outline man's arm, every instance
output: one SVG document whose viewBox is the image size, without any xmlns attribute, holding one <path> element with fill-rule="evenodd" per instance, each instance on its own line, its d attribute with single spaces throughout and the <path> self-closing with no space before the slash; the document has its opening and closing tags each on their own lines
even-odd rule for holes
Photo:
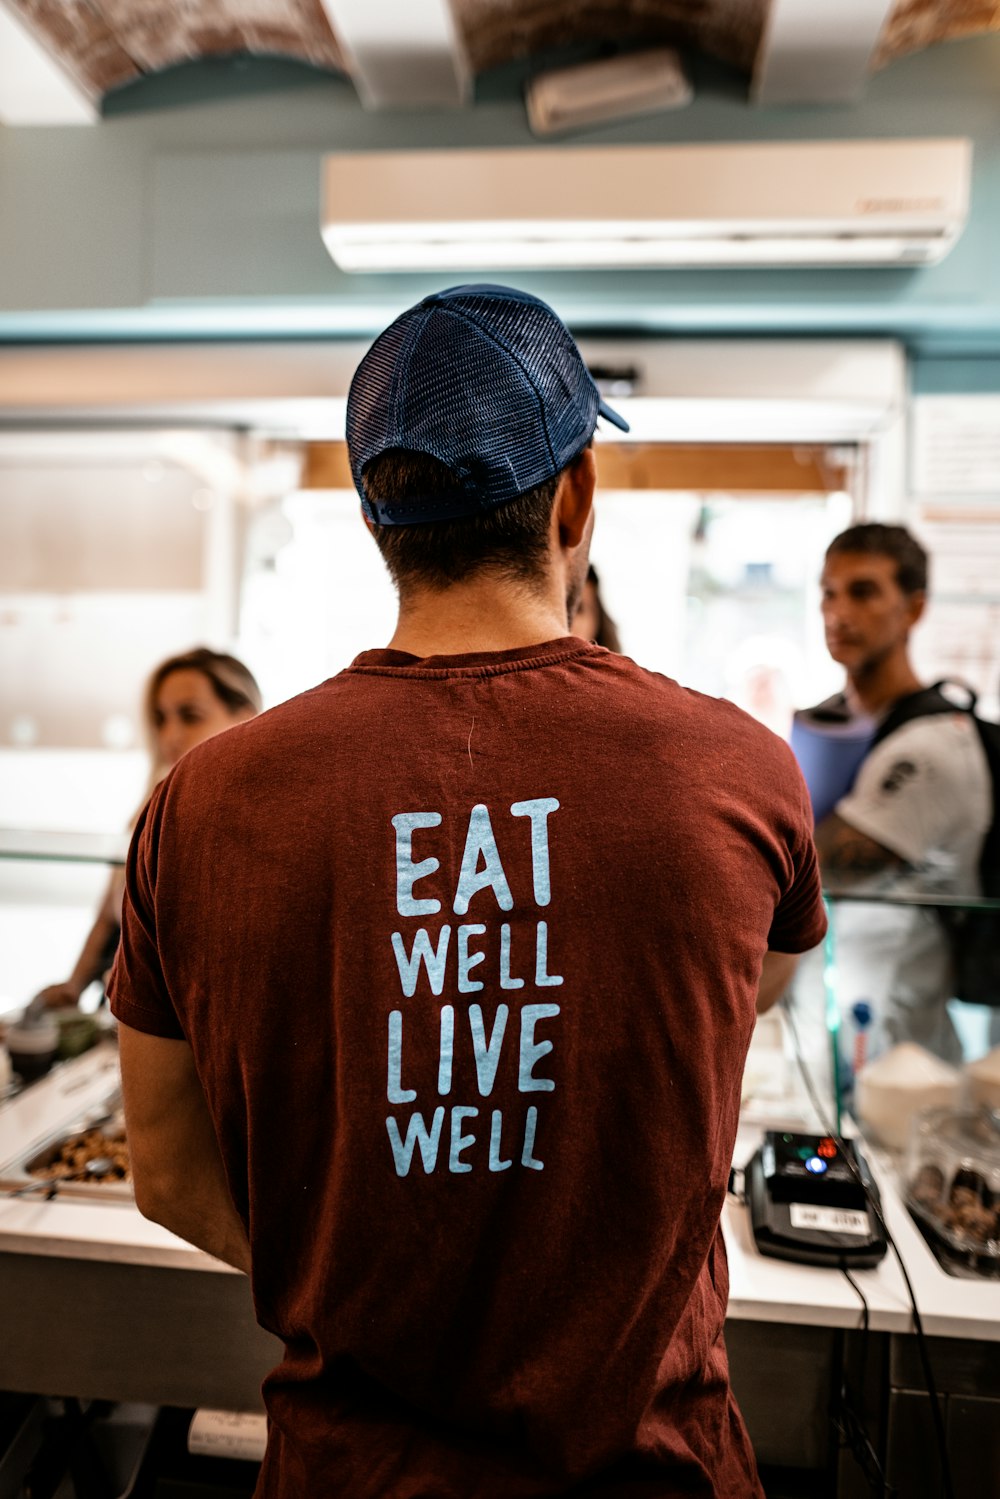
<svg viewBox="0 0 1000 1499">
<path fill-rule="evenodd" d="M 857 830 L 836 813 L 831 813 L 819 823 L 815 831 L 815 842 L 824 878 L 860 876 L 889 871 L 897 871 L 906 867 L 904 860 L 883 845 Z"/>
<path fill-rule="evenodd" d="M 757 1013 L 762 1014 L 771 1008 L 787 990 L 799 960 L 799 955 L 767 950 L 764 955 L 756 1002 Z"/>
<path fill-rule="evenodd" d="M 250 1248 L 246 1233 L 230 1197 L 212 1123 L 195 1070 L 193 1056 L 187 1042 L 147 1034 L 120 1023 L 119 1040 L 127 1135 L 136 1201 L 141 1213 L 209 1254 L 249 1274 Z"/>
</svg>

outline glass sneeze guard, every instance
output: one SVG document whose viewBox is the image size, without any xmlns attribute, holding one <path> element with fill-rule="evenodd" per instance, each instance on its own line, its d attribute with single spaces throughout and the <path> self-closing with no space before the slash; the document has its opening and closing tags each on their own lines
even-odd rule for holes
<svg viewBox="0 0 1000 1499">
<path fill-rule="evenodd" d="M 854 1074 L 863 1063 L 901 1041 L 914 1041 L 956 1067 L 976 1059 L 1000 1039 L 1000 989 L 987 1005 L 965 1001 L 946 988 L 957 942 L 962 942 L 963 919 L 994 913 L 1000 935 L 1000 898 L 977 891 L 938 890 L 911 877 L 893 882 L 828 883 L 823 892 L 830 925 L 823 949 L 821 1006 L 827 1033 L 828 1071 L 822 1082 L 838 1129 L 845 1100 L 849 1101 Z M 858 1006 L 866 1006 L 858 1028 Z M 935 972 L 940 989 L 935 994 Z"/>
<path fill-rule="evenodd" d="M 0 829 L 0 859 L 68 863 L 96 863 L 109 866 L 124 866 L 129 844 L 129 834 L 98 833 L 77 831 Z"/>
</svg>

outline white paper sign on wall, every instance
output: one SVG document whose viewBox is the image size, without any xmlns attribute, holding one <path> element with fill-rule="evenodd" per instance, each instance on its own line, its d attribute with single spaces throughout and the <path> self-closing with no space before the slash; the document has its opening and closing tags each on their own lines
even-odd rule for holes
<svg viewBox="0 0 1000 1499">
<path fill-rule="evenodd" d="M 911 408 L 911 492 L 916 495 L 956 496 L 961 495 L 988 495 L 1000 499 L 1000 394 L 919 396 L 913 400 Z"/>
</svg>

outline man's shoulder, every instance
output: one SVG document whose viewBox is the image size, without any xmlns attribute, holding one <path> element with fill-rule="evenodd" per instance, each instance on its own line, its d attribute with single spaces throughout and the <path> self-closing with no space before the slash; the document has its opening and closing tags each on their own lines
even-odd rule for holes
<svg viewBox="0 0 1000 1499">
<path fill-rule="evenodd" d="M 655 704 L 672 711 L 683 710 L 693 721 L 754 737 L 761 743 L 772 742 L 779 745 L 784 742 L 762 723 L 729 699 L 707 694 L 659 673 L 651 671 L 628 662 Z"/>
<path fill-rule="evenodd" d="M 972 714 L 955 706 L 954 711 L 941 711 L 909 718 L 893 727 L 876 741 L 869 753 L 869 758 L 882 758 L 898 755 L 903 749 L 933 758 L 948 758 L 979 747 L 979 734 Z"/>
<path fill-rule="evenodd" d="M 271 764 L 284 761 L 298 749 L 308 750 L 323 734 L 339 678 L 333 678 L 280 703 L 249 720 L 227 729 L 189 750 L 171 773 L 171 781 L 179 788 L 221 786 L 229 776 L 241 777 L 252 768 L 258 776 Z"/>
<path fill-rule="evenodd" d="M 989 791 L 990 767 L 975 721 L 970 713 L 956 709 L 954 713 L 940 713 L 908 719 L 875 743 L 866 756 L 858 780 L 859 788 L 871 793 L 877 786 L 879 795 L 889 794 L 894 803 L 942 794 L 946 790 L 961 804 L 977 804 Z"/>
<path fill-rule="evenodd" d="M 629 658 L 620 656 L 615 658 L 622 685 L 622 709 L 631 710 L 637 723 L 659 730 L 668 736 L 664 743 L 704 747 L 706 754 L 726 749 L 738 750 L 764 768 L 771 766 L 786 767 L 795 761 L 787 743 L 767 727 L 730 700 L 703 693 L 660 673 L 643 668 Z"/>
</svg>

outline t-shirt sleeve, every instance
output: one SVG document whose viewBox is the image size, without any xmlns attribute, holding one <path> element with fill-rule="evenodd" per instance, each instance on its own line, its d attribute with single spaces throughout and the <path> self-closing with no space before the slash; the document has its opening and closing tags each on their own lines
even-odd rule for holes
<svg viewBox="0 0 1000 1499">
<path fill-rule="evenodd" d="M 962 762 L 941 732 L 938 720 L 924 719 L 899 729 L 877 745 L 865 756 L 852 791 L 837 803 L 835 811 L 847 824 L 912 865 L 920 865 L 931 851 L 943 841 L 956 814 L 956 774 L 962 776 Z"/>
<path fill-rule="evenodd" d="M 164 788 L 162 782 L 140 815 L 131 842 L 126 865 L 121 938 L 108 988 L 111 1011 L 120 1021 L 138 1031 L 169 1039 L 184 1039 L 184 1032 L 179 1022 L 160 963 L 156 930 L 155 897 L 160 825 L 163 812 Z"/>
<path fill-rule="evenodd" d="M 768 936 L 768 950 L 791 954 L 803 953 L 817 946 L 827 931 L 827 918 L 822 896 L 820 869 L 813 836 L 813 817 L 807 789 L 797 765 L 793 759 L 788 771 L 795 781 L 792 792 L 794 807 L 789 847 L 791 874 L 776 908 Z"/>
</svg>

